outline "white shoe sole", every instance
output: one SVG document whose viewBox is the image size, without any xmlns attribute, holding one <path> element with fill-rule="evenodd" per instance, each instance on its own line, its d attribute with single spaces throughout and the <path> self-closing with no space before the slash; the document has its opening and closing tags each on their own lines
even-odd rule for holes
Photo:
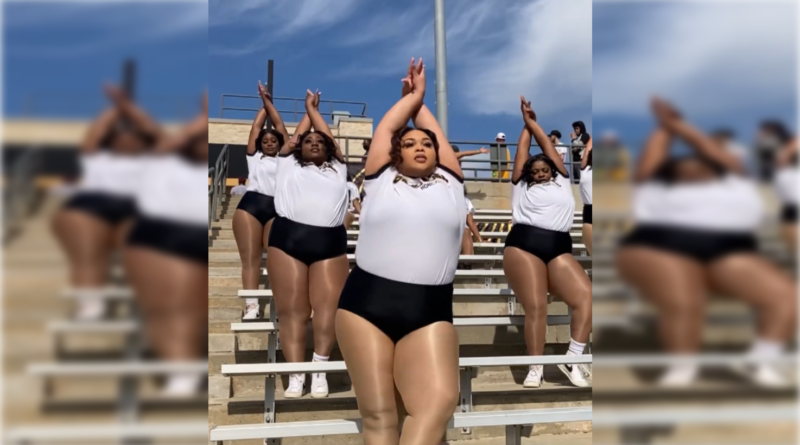
<svg viewBox="0 0 800 445">
<path fill-rule="evenodd" d="M 537 382 L 524 382 L 523 385 L 524 388 L 540 388 L 542 383 L 541 381 Z"/>
<path fill-rule="evenodd" d="M 285 392 L 284 394 L 284 398 L 289 399 L 298 399 L 302 397 L 303 393 L 301 392 Z"/>
<path fill-rule="evenodd" d="M 327 398 L 329 394 L 327 391 L 323 393 L 319 393 L 311 392 L 311 397 L 317 399 L 323 398 Z"/>
<path fill-rule="evenodd" d="M 577 381 L 573 380 L 573 378 L 572 373 L 568 370 L 567 369 L 565 365 L 557 365 L 558 369 L 561 370 L 562 373 L 567 376 L 567 377 L 574 386 L 579 387 L 589 387 L 588 381 L 587 383 L 584 379 L 584 381 Z"/>
</svg>

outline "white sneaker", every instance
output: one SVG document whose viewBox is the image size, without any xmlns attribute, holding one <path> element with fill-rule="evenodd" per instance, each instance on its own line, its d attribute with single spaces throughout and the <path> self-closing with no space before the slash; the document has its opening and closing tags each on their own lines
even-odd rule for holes
<svg viewBox="0 0 800 445">
<path fill-rule="evenodd" d="M 284 397 L 288 399 L 294 399 L 302 397 L 303 393 L 304 386 L 305 380 L 305 374 L 291 374 L 289 377 L 289 385 L 284 392 Z"/>
<path fill-rule="evenodd" d="M 691 365 L 680 365 L 669 368 L 659 381 L 659 385 L 663 387 L 678 388 L 684 388 L 693 384 L 697 377 L 699 370 L 697 366 Z"/>
<path fill-rule="evenodd" d="M 203 376 L 199 374 L 174 374 L 169 376 L 167 382 L 163 391 L 163 395 L 169 397 L 188 397 L 193 395 L 198 392 L 201 381 Z"/>
<path fill-rule="evenodd" d="M 557 368 L 565 374 L 572 384 L 578 387 L 587 387 L 590 385 L 584 377 L 582 372 L 578 365 L 572 364 L 559 364 Z"/>
<path fill-rule="evenodd" d="M 328 385 L 325 373 L 312 373 L 311 392 L 311 398 L 326 398 L 329 393 Z"/>
<path fill-rule="evenodd" d="M 246 304 L 246 311 L 242 319 L 245 320 L 252 320 L 260 318 L 259 309 L 259 303 L 253 304 Z"/>
<path fill-rule="evenodd" d="M 543 380 L 543 366 L 533 365 L 529 367 L 529 372 L 526 377 L 523 383 L 523 387 L 528 388 L 539 388 Z"/>
<path fill-rule="evenodd" d="M 591 379 L 592 377 L 592 365 L 590 364 L 579 364 L 578 367 L 586 379 Z"/>
<path fill-rule="evenodd" d="M 784 377 L 772 366 L 765 364 L 760 364 L 756 365 L 743 365 L 733 367 L 734 372 L 735 371 L 743 377 L 758 386 L 768 388 L 780 388 L 788 386 L 788 383 Z"/>
<path fill-rule="evenodd" d="M 96 321 L 101 319 L 105 315 L 106 309 L 105 301 L 99 298 L 85 298 L 78 300 L 78 306 L 75 319 L 83 321 Z"/>
</svg>

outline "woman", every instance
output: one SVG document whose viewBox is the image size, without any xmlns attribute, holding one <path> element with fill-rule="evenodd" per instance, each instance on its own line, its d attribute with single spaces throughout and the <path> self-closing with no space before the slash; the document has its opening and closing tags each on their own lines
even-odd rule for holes
<svg viewBox="0 0 800 445">
<path fill-rule="evenodd" d="M 658 125 L 644 147 L 636 173 L 637 188 L 634 198 L 635 229 L 623 239 L 617 258 L 619 275 L 659 309 L 660 335 L 666 350 L 674 354 L 692 354 L 700 351 L 705 315 L 705 299 L 710 291 L 731 296 L 753 305 L 758 315 L 758 337 L 750 353 L 765 358 L 777 356 L 796 331 L 796 283 L 758 254 L 755 232 L 762 222 L 763 208 L 756 185 L 746 176 L 745 167 L 737 156 L 716 143 L 682 119 L 676 110 L 663 101 L 655 99 L 652 107 Z M 693 382 L 699 369 L 694 364 L 679 364 L 669 368 L 660 383 L 669 386 L 686 386 Z M 761 386 L 781 386 L 786 382 L 769 364 L 763 363 L 748 371 L 748 376 Z M 680 158 L 669 157 L 670 145 L 674 137 L 680 137 L 693 151 L 692 155 Z"/>
<path fill-rule="evenodd" d="M 305 336 L 309 319 L 313 309 L 314 361 L 327 361 L 335 341 L 334 322 L 337 303 L 349 271 L 347 256 L 347 238 L 344 220 L 347 207 L 347 173 L 342 154 L 326 122 L 318 111 L 319 95 L 308 91 L 305 104 L 307 112 L 299 124 L 292 141 L 284 145 L 279 154 L 277 169 L 275 206 L 278 215 L 273 224 L 268 243 L 267 268 L 280 322 L 279 339 L 287 362 L 303 362 L 306 343 Z M 305 374 L 291 374 L 284 395 L 288 398 L 300 398 L 305 384 Z M 325 374 L 316 373 L 312 375 L 311 396 L 315 398 L 328 397 L 328 386 Z"/>
<path fill-rule="evenodd" d="M 208 182 L 207 101 L 206 96 L 201 114 L 176 136 L 161 136 L 153 153 L 144 162 L 137 201 L 140 214 L 132 228 L 124 254 L 125 268 L 142 312 L 148 337 L 160 359 L 175 362 L 205 361 L 207 348 L 208 268 L 207 235 L 208 227 L 208 197 L 206 188 L 197 186 Z M 202 373 L 170 374 L 164 391 L 167 396 L 190 396 L 200 389 L 206 378 Z"/>
<path fill-rule="evenodd" d="M 234 214 L 232 226 L 242 264 L 242 277 L 243 289 L 258 289 L 263 251 L 267 248 L 271 224 L 276 215 L 274 199 L 277 167 L 277 154 L 289 138 L 286 128 L 279 114 L 272 103 L 270 95 L 259 82 L 258 89 L 263 105 L 253 121 L 246 151 L 249 185 Z M 246 298 L 244 320 L 258 319 L 260 315 L 259 300 L 255 298 Z M 263 127 L 268 115 L 275 128 L 268 130 Z"/>
<path fill-rule="evenodd" d="M 521 109 L 525 125 L 519 140 L 512 176 L 512 228 L 507 237 L 504 252 L 504 271 L 510 286 L 526 312 L 524 330 L 528 354 L 543 355 L 547 329 L 548 291 L 562 298 L 572 310 L 570 327 L 571 337 L 567 355 L 582 355 L 589 338 L 592 324 L 591 309 L 591 281 L 572 254 L 572 241 L 569 231 L 573 222 L 575 202 L 570 186 L 557 179 L 558 174 L 567 179 L 568 173 L 560 156 L 536 121 L 536 115 L 522 96 Z M 584 387 L 589 385 L 578 365 L 557 365 L 575 386 Z M 540 387 L 543 377 L 543 365 L 532 365 L 524 382 L 524 387 Z M 530 157 L 531 134 L 544 153 Z"/>
<path fill-rule="evenodd" d="M 583 215 L 582 238 L 590 257 L 592 253 L 592 160 L 592 139 L 588 141 L 581 160 L 581 169 L 582 173 L 580 178 L 579 189 L 583 205 L 582 217 Z"/>
<path fill-rule="evenodd" d="M 114 105 L 102 113 L 92 124 L 81 146 L 80 159 L 82 170 L 82 181 L 77 191 L 54 216 L 52 223 L 53 230 L 69 261 L 70 269 L 70 284 L 78 302 L 77 319 L 96 320 L 105 315 L 104 288 L 107 282 L 112 254 L 123 242 L 136 212 L 134 197 L 141 172 L 140 155 L 153 144 L 159 130 L 147 120 L 140 118 L 138 109 L 128 106 L 123 93 L 115 87 L 106 86 L 106 93 Z"/>
<path fill-rule="evenodd" d="M 352 224 L 356 220 L 356 215 L 360 214 L 361 208 L 361 203 L 360 194 L 358 188 L 353 181 L 352 178 L 348 178 L 347 184 L 348 196 L 348 205 L 347 214 L 345 220 L 345 228 L 349 230 Z"/>
<path fill-rule="evenodd" d="M 357 264 L 351 273 L 341 297 L 336 318 L 337 338 L 352 381 L 362 419 L 364 443 L 368 445 L 433 444 L 441 440 L 458 401 L 458 340 L 454 326 L 452 305 L 453 285 L 466 213 L 463 179 L 457 158 L 433 115 L 423 103 L 425 88 L 425 72 L 421 58 L 415 67 L 413 58 L 407 76 L 403 81 L 402 97 L 385 115 L 376 129 L 366 164 L 365 190 L 367 195 L 362 208 Z M 408 414 L 400 437 L 395 386 Z M 416 128 L 405 126 L 412 118 Z"/>
<path fill-rule="evenodd" d="M 469 199 L 466 195 L 466 189 L 464 198 L 467 211 L 466 218 L 466 227 L 462 237 L 461 254 L 466 255 L 474 255 L 474 246 L 473 241 L 480 243 L 483 241 L 478 228 L 474 220 L 475 208 Z"/>
<path fill-rule="evenodd" d="M 782 204 L 781 215 L 782 234 L 789 250 L 794 254 L 797 250 L 797 212 L 798 194 L 797 190 L 798 184 L 797 180 L 798 168 L 798 152 L 797 139 L 792 137 L 778 155 L 777 160 L 777 164 L 778 168 L 775 177 L 775 184 L 779 198 Z"/>
</svg>

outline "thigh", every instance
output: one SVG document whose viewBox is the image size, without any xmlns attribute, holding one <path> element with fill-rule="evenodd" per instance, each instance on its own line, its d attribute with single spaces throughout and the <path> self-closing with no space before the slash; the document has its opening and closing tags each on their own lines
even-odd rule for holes
<svg viewBox="0 0 800 445">
<path fill-rule="evenodd" d="M 747 253 L 748 254 L 734 254 L 713 262 L 709 267 L 708 276 L 713 289 L 725 295 L 729 295 L 751 304 L 757 304 L 769 301 L 780 300 L 788 302 L 797 300 L 797 285 L 795 281 L 775 265 L 759 255 Z"/>
<path fill-rule="evenodd" d="M 346 310 L 338 310 L 336 316 L 336 332 L 337 340 L 356 394 L 359 408 L 363 416 L 367 413 L 385 412 L 392 409 L 397 415 L 393 371 L 395 346 L 389 337 L 365 319 Z"/>
<path fill-rule="evenodd" d="M 517 298 L 527 311 L 534 307 L 547 304 L 547 292 L 549 285 L 547 267 L 542 260 L 518 248 L 512 247 L 505 247 L 503 258 L 504 273 Z"/>
<path fill-rule="evenodd" d="M 309 283 L 309 295 L 311 306 L 317 310 L 316 308 L 328 307 L 335 308 L 343 289 L 349 273 L 349 263 L 346 254 L 338 257 L 313 263 L 308 269 Z"/>
<path fill-rule="evenodd" d="M 395 347 L 394 364 L 394 380 L 406 410 L 411 417 L 430 408 L 436 409 L 451 405 L 454 410 L 458 402 L 459 362 L 459 346 L 457 334 L 453 324 L 446 322 L 437 322 L 412 332 L 399 341 Z"/>
<path fill-rule="evenodd" d="M 242 258 L 255 257 L 256 251 L 260 257 L 262 249 L 264 227 L 260 223 L 253 215 L 241 209 L 236 209 L 234 213 L 232 224 L 233 232 L 239 253 Z"/>
<path fill-rule="evenodd" d="M 275 218 L 271 218 L 264 226 L 262 232 L 262 245 L 264 250 L 268 249 L 268 243 L 270 231 Z"/>
<path fill-rule="evenodd" d="M 660 305 L 664 305 L 673 302 L 695 304 L 701 304 L 707 295 L 707 281 L 705 275 L 705 267 L 700 263 L 676 254 L 646 247 L 631 246 L 622 248 L 618 252 L 616 260 L 618 272 L 622 279 L 640 291 L 642 295 Z"/>
<path fill-rule="evenodd" d="M 308 266 L 275 247 L 268 247 L 267 263 L 269 286 L 273 291 L 273 295 L 279 312 L 301 309 L 307 310 L 310 306 L 308 285 L 309 279 Z"/>
<path fill-rule="evenodd" d="M 183 294 L 185 286 L 189 283 L 187 278 L 195 278 L 182 267 L 182 260 L 161 253 L 149 248 L 136 246 L 127 248 L 124 253 L 124 258 L 126 273 L 135 291 L 136 296 L 143 310 L 147 312 L 167 310 L 177 305 L 178 299 L 174 296 Z"/>
<path fill-rule="evenodd" d="M 559 296 L 570 306 L 576 306 L 587 300 L 591 300 L 592 293 L 591 288 L 591 282 L 587 274 L 575 259 L 571 253 L 560 255 L 549 262 L 547 266 L 548 279 L 551 292 Z"/>
<path fill-rule="evenodd" d="M 71 260 L 91 260 L 104 259 L 108 254 L 113 246 L 114 227 L 102 220 L 88 213 L 74 210 L 62 209 L 56 216 L 53 222 L 54 230 L 59 241 Z"/>
</svg>

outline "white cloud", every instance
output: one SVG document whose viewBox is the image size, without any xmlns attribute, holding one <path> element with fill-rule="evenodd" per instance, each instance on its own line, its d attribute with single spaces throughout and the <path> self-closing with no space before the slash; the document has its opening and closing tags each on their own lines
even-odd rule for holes
<svg viewBox="0 0 800 445">
<path fill-rule="evenodd" d="M 208 29 L 208 9 L 204 1 L 184 2 L 169 4 L 102 4 L 78 3 L 69 5 L 59 4 L 51 8 L 28 6 L 6 11 L 6 20 L 12 23 L 15 30 L 24 29 L 30 31 L 41 29 L 43 39 L 37 39 L 37 44 L 6 39 L 7 50 L 12 56 L 66 58 L 93 54 L 125 45 L 156 41 L 189 32 Z M 71 31 L 78 26 L 85 32 L 75 34 Z M 33 15 L 29 8 L 36 9 Z"/>
<path fill-rule="evenodd" d="M 793 104 L 796 99 L 797 6 L 794 2 L 704 3 L 681 3 L 662 4 L 657 8 L 640 8 L 635 20 L 625 20 L 624 15 L 609 23 L 614 29 L 596 28 L 596 34 L 619 33 L 623 27 L 632 38 L 596 52 L 593 74 L 593 109 L 595 113 L 610 113 L 632 116 L 648 114 L 648 98 L 653 94 L 663 95 L 694 114 L 708 116 Z"/>
</svg>

